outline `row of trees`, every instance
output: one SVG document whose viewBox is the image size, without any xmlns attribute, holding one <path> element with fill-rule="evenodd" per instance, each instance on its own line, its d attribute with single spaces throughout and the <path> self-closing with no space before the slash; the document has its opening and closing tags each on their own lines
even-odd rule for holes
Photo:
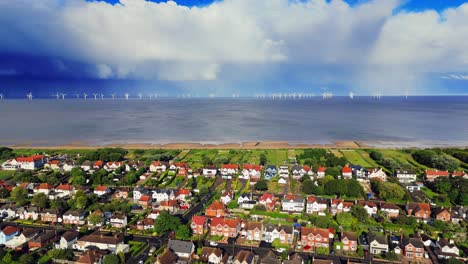
<svg viewBox="0 0 468 264">
<path fill-rule="evenodd" d="M 380 198 L 387 201 L 388 200 L 400 200 L 404 198 L 407 194 L 406 190 L 398 184 L 397 183 L 387 182 L 383 182 L 376 179 L 371 180 L 371 187 L 374 192 L 377 193 Z M 409 201 L 410 197 L 406 197 Z"/>
<path fill-rule="evenodd" d="M 370 150 L 369 152 L 369 156 L 380 165 L 392 171 L 393 171 L 397 169 L 410 169 L 413 167 L 410 163 L 406 162 L 407 163 L 400 162 L 394 159 L 387 158 L 386 159 L 382 153 L 376 150 Z"/>
<path fill-rule="evenodd" d="M 303 153 L 297 156 L 298 160 L 303 160 L 303 163 L 312 167 L 315 168 L 319 166 L 334 167 L 341 166 L 345 166 L 347 162 L 346 158 L 342 157 L 338 157 L 324 149 L 305 149 Z"/>
<path fill-rule="evenodd" d="M 336 195 L 350 197 L 363 197 L 364 191 L 362 187 L 358 181 L 354 179 L 348 180 L 334 179 L 329 176 L 327 176 L 316 184 L 309 178 L 304 180 L 302 183 L 302 189 L 303 193 L 307 194 L 322 195 Z"/>
<path fill-rule="evenodd" d="M 436 192 L 442 195 L 438 195 L 442 199 L 448 199 L 452 204 L 456 204 L 465 206 L 468 205 L 468 179 L 458 178 L 443 178 L 439 179 L 433 183 L 428 185 L 429 188 Z"/>
<path fill-rule="evenodd" d="M 412 156 L 417 162 L 426 166 L 442 170 L 456 171 L 460 166 L 460 162 L 456 159 L 450 156 L 435 150 L 426 149 L 424 150 L 417 150 L 411 154 Z"/>
</svg>

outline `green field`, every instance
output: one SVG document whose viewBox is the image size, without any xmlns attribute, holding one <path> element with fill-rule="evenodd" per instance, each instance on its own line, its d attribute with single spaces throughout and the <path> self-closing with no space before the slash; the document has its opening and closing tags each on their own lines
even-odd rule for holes
<svg viewBox="0 0 468 264">
<path fill-rule="evenodd" d="M 9 178 L 15 173 L 15 171 L 1 170 L 0 170 L 0 179 L 3 179 L 1 180 Z"/>
<path fill-rule="evenodd" d="M 375 167 L 378 165 L 368 157 L 368 153 L 364 153 L 367 154 L 366 158 L 363 152 L 356 150 L 341 150 L 342 155 L 351 163 L 355 165 L 359 165 L 364 167 L 367 168 Z"/>
</svg>

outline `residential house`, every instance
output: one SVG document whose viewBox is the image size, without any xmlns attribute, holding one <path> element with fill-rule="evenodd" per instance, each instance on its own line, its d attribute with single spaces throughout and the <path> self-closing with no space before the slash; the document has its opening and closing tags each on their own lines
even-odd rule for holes
<svg viewBox="0 0 468 264">
<path fill-rule="evenodd" d="M 280 177 L 278 180 L 278 184 L 280 184 L 284 185 L 288 183 L 288 178 Z"/>
<path fill-rule="evenodd" d="M 36 248 L 43 248 L 52 243 L 57 239 L 57 235 L 55 230 L 46 230 L 41 232 L 34 237 L 30 240 L 28 242 L 28 246 L 29 250 L 32 250 Z"/>
<path fill-rule="evenodd" d="M 104 169 L 109 172 L 112 171 L 114 171 L 120 168 L 123 168 L 124 167 L 124 163 L 122 162 L 108 162 L 104 165 Z"/>
<path fill-rule="evenodd" d="M 224 191 L 221 196 L 220 199 L 222 203 L 226 205 L 230 202 L 231 202 L 234 197 L 234 195 L 233 191 Z"/>
<path fill-rule="evenodd" d="M 129 172 L 130 171 L 133 169 L 134 170 L 145 169 L 147 168 L 144 163 L 138 160 L 139 161 L 131 161 L 125 164 L 125 171 Z"/>
<path fill-rule="evenodd" d="M 250 251 L 244 250 L 240 250 L 236 255 L 234 258 L 233 264 L 254 264 L 255 259 L 255 255 Z"/>
<path fill-rule="evenodd" d="M 95 210 L 94 212 L 89 215 L 87 223 L 90 226 L 95 227 L 99 227 L 105 224 L 107 216 L 106 218 L 106 216 L 103 212 L 99 210 Z M 100 220 L 97 223 L 96 221 L 95 223 L 96 219 Z"/>
<path fill-rule="evenodd" d="M 323 214 L 328 208 L 328 202 L 327 200 L 323 198 L 319 198 L 314 196 L 309 195 L 307 198 L 306 213 L 309 214 L 317 213 L 318 214 Z"/>
<path fill-rule="evenodd" d="M 93 192 L 99 196 L 102 196 L 110 193 L 111 191 L 109 187 L 102 185 L 100 185 L 96 187 Z"/>
<path fill-rule="evenodd" d="M 50 192 L 54 190 L 54 186 L 50 184 L 46 183 L 42 183 L 40 184 L 34 188 L 34 193 L 43 193 L 47 195 L 48 196 Z"/>
<path fill-rule="evenodd" d="M 209 217 L 222 217 L 226 215 L 226 208 L 224 204 L 216 200 L 211 204 L 211 205 L 206 208 L 205 215 Z"/>
<path fill-rule="evenodd" d="M 250 193 L 251 194 L 245 193 L 241 194 L 238 198 L 237 203 L 240 205 L 245 202 L 251 201 L 252 199 L 252 194 Z"/>
<path fill-rule="evenodd" d="M 154 172 L 161 173 L 167 170 L 169 166 L 169 164 L 168 162 L 160 161 L 155 161 L 151 163 L 150 168 L 150 172 Z"/>
<path fill-rule="evenodd" d="M 358 239 L 356 233 L 352 232 L 342 232 L 341 235 L 341 241 L 343 244 L 343 251 L 351 251 L 355 252 L 357 250 L 358 244 Z"/>
<path fill-rule="evenodd" d="M 369 235 L 370 249 L 370 253 L 376 255 L 384 254 L 385 253 L 389 251 L 389 247 L 387 239 L 387 237 L 383 235 L 379 235 L 371 234 Z"/>
<path fill-rule="evenodd" d="M 31 155 L 33 156 L 23 157 L 18 157 L 6 161 L 2 164 L 2 168 L 5 170 L 15 170 L 19 169 L 28 170 L 34 170 L 43 166 L 45 159 L 43 155 Z"/>
<path fill-rule="evenodd" d="M 406 206 L 407 215 L 409 216 L 413 216 L 419 220 L 426 221 L 430 220 L 431 213 L 431 209 L 429 204 L 425 203 L 407 203 Z"/>
<path fill-rule="evenodd" d="M 155 189 L 157 190 L 153 190 L 152 198 L 157 202 L 160 203 L 164 201 L 174 200 L 175 199 L 175 195 L 174 190 L 170 189 Z"/>
<path fill-rule="evenodd" d="M 117 228 L 122 228 L 126 226 L 127 224 L 127 216 L 124 214 L 114 213 L 110 218 L 110 223 L 112 227 Z"/>
<path fill-rule="evenodd" d="M 75 263 L 78 264 L 101 264 L 103 261 L 105 255 L 107 255 L 107 252 L 97 249 L 88 249 L 79 256 Z"/>
<path fill-rule="evenodd" d="M 23 207 L 19 208 L 17 212 L 21 220 L 31 220 L 36 221 L 39 217 L 39 212 L 37 207 L 30 206 L 25 208 Z"/>
<path fill-rule="evenodd" d="M 191 191 L 189 189 L 181 188 L 175 194 L 175 199 L 179 200 L 186 201 L 191 197 Z"/>
<path fill-rule="evenodd" d="M 215 177 L 217 174 L 217 167 L 214 165 L 209 165 L 204 168 L 203 167 L 203 171 L 202 174 L 207 177 Z"/>
<path fill-rule="evenodd" d="M 113 195 L 112 198 L 115 199 L 124 199 L 124 200 L 128 199 L 130 190 L 127 188 L 121 188 L 117 190 L 116 191 Z"/>
<path fill-rule="evenodd" d="M 290 256 L 289 256 L 287 260 L 283 260 L 283 264 L 303 264 L 305 263 L 303 259 L 299 254 L 295 253 L 294 253 Z"/>
<path fill-rule="evenodd" d="M 18 209 L 16 205 L 14 204 L 5 204 L 1 206 L 0 211 L 0 216 L 6 219 L 11 219 L 16 217 L 17 213 L 17 209 Z"/>
<path fill-rule="evenodd" d="M 93 169 L 93 163 L 89 160 L 85 160 L 87 161 L 84 161 L 80 167 L 83 171 L 87 172 Z"/>
<path fill-rule="evenodd" d="M 192 241 L 173 240 L 169 240 L 167 247 L 172 251 L 180 258 L 186 259 L 190 259 L 195 250 L 195 246 Z"/>
<path fill-rule="evenodd" d="M 435 245 L 435 255 L 436 253 L 438 259 L 446 259 L 455 258 L 459 257 L 460 253 L 459 249 L 455 244 L 453 240 L 449 240 L 442 238 L 438 238 Z"/>
<path fill-rule="evenodd" d="M 242 173 L 243 174 L 239 175 L 239 179 L 245 179 L 243 180 L 252 179 L 250 180 L 256 182 L 260 179 L 261 175 L 262 167 L 261 165 L 245 164 L 244 163 Z"/>
<path fill-rule="evenodd" d="M 436 179 L 440 177 L 444 177 L 448 178 L 449 176 L 449 172 L 445 170 L 446 171 L 432 170 L 426 170 L 425 172 L 426 180 L 430 182 L 432 182 Z"/>
<path fill-rule="evenodd" d="M 306 173 L 302 166 L 296 164 L 291 167 L 291 171 L 292 177 L 294 180 L 298 180 L 302 179 L 302 178 Z"/>
<path fill-rule="evenodd" d="M 149 206 L 150 208 L 152 197 L 148 195 L 143 195 L 143 197 L 142 195 L 138 201 L 138 204 L 144 208 L 145 209 L 147 209 Z"/>
<path fill-rule="evenodd" d="M 74 161 L 70 160 L 68 160 L 64 162 L 62 166 L 63 171 L 68 172 L 70 172 L 73 168 L 77 167 Z"/>
<path fill-rule="evenodd" d="M 330 213 L 333 215 L 344 212 L 349 212 L 353 205 L 353 203 L 349 202 L 345 202 L 344 200 L 340 199 L 333 199 L 331 200 L 330 209 Z"/>
<path fill-rule="evenodd" d="M 74 195 L 75 191 L 75 186 L 74 188 L 71 184 L 65 183 L 63 183 L 55 187 L 55 193 L 57 193 L 57 197 L 61 198 L 66 197 L 71 197 Z"/>
<path fill-rule="evenodd" d="M 366 233 L 362 233 L 359 237 L 359 244 L 363 249 L 364 250 L 368 251 L 369 249 L 369 237 Z"/>
<path fill-rule="evenodd" d="M 260 198 L 259 200 L 259 204 L 263 205 L 269 211 L 273 210 L 275 206 L 275 198 L 273 194 L 268 193 L 264 193 Z"/>
<path fill-rule="evenodd" d="M 177 255 L 173 252 L 167 248 L 165 249 L 164 249 L 163 253 L 157 256 L 155 264 L 175 264 L 177 260 Z"/>
<path fill-rule="evenodd" d="M 433 213 L 434 219 L 449 223 L 450 221 L 451 223 L 451 213 L 448 209 L 441 207 L 443 208 L 437 208 L 433 210 Z"/>
<path fill-rule="evenodd" d="M 368 173 L 366 169 L 359 165 L 355 165 L 351 164 L 348 166 L 352 169 L 352 173 L 354 177 L 358 180 L 362 180 L 367 178 L 367 173 Z"/>
<path fill-rule="evenodd" d="M 232 179 L 232 176 L 238 174 L 238 165 L 236 164 L 222 164 L 221 169 L 221 174 L 223 179 Z"/>
<path fill-rule="evenodd" d="M 135 201 L 139 201 L 140 197 L 144 195 L 149 195 L 153 196 L 150 190 L 145 188 L 141 186 L 136 186 L 133 190 L 133 200 Z"/>
<path fill-rule="evenodd" d="M 464 171 L 453 171 L 451 175 L 455 178 L 456 177 L 460 177 L 464 179 L 468 179 L 468 173 Z"/>
<path fill-rule="evenodd" d="M 280 178 L 284 178 L 288 179 L 289 177 L 289 167 L 286 165 L 282 165 L 279 168 L 278 172 L 280 177 Z"/>
<path fill-rule="evenodd" d="M 170 213 L 174 213 L 180 209 L 178 204 L 176 200 L 171 200 L 167 201 L 162 201 L 159 205 L 158 209 L 161 211 L 166 210 L 170 212 Z"/>
<path fill-rule="evenodd" d="M 0 232 L 0 244 L 4 244 L 8 241 L 12 239 L 14 237 L 19 235 L 19 228 L 14 226 L 5 226 Z"/>
<path fill-rule="evenodd" d="M 118 234 L 114 234 L 110 235 L 97 231 L 89 235 L 85 235 L 78 240 L 74 246 L 74 250 L 75 249 L 83 251 L 90 247 L 96 247 L 102 250 L 108 250 L 113 253 L 123 252 L 128 250 L 128 246 L 124 245 L 124 237 Z"/>
<path fill-rule="evenodd" d="M 267 254 L 262 258 L 260 260 L 259 264 L 281 264 L 280 258 L 271 250 L 269 250 Z"/>
<path fill-rule="evenodd" d="M 274 165 L 267 165 L 264 174 L 264 178 L 265 180 L 269 180 L 277 175 L 278 171 L 276 166 Z"/>
<path fill-rule="evenodd" d="M 103 162 L 100 160 L 98 160 L 93 163 L 93 168 L 94 170 L 98 170 L 102 168 L 103 166 Z"/>
<path fill-rule="evenodd" d="M 342 178 L 345 179 L 352 179 L 353 173 L 353 169 L 348 166 L 346 166 L 342 168 Z"/>
<path fill-rule="evenodd" d="M 400 208 L 396 205 L 392 203 L 381 203 L 380 208 L 380 209 L 384 215 L 388 216 L 390 218 L 396 218 L 398 217 L 400 212 Z"/>
<path fill-rule="evenodd" d="M 409 192 L 420 191 L 422 186 L 415 183 L 408 183 L 410 184 L 405 185 L 405 187 Z"/>
<path fill-rule="evenodd" d="M 387 176 L 385 172 L 384 172 L 382 168 L 376 168 L 368 170 L 368 180 L 377 179 L 384 182 L 387 180 Z"/>
<path fill-rule="evenodd" d="M 359 200 L 358 202 L 357 200 L 357 204 L 363 207 L 369 215 L 370 216 L 377 214 L 378 208 L 376 204 L 374 202 L 368 201 Z"/>
<path fill-rule="evenodd" d="M 177 171 L 177 176 L 188 176 L 188 174 L 192 172 L 192 171 L 186 162 L 175 162 L 170 166 L 170 170 L 174 165 Z"/>
<path fill-rule="evenodd" d="M 254 222 L 252 221 L 247 224 L 247 239 L 250 240 L 261 241 L 263 237 L 263 223 L 261 222 Z"/>
<path fill-rule="evenodd" d="M 44 167 L 45 169 L 58 170 L 60 169 L 60 160 L 54 159 L 52 160 L 50 160 L 44 164 Z"/>
<path fill-rule="evenodd" d="M 60 216 L 58 210 L 52 209 L 45 209 L 40 212 L 41 221 L 47 223 L 57 223 Z"/>
<path fill-rule="evenodd" d="M 206 247 L 202 247 L 202 250 L 199 259 L 201 262 L 213 264 L 220 264 L 223 258 L 222 250 L 218 248 Z"/>
<path fill-rule="evenodd" d="M 234 238 L 237 237 L 241 227 L 240 222 L 238 219 L 229 219 L 222 217 L 212 218 L 210 225 L 210 232 L 211 236 L 215 236 L 228 237 Z"/>
<path fill-rule="evenodd" d="M 86 224 L 85 223 L 86 213 L 84 210 L 80 209 L 76 210 L 70 210 L 64 213 L 62 217 L 63 220 L 63 224 L 80 225 Z"/>
<path fill-rule="evenodd" d="M 395 175 L 400 183 L 407 184 L 414 182 L 417 180 L 417 175 L 415 171 L 413 170 L 398 169 L 395 171 Z"/>
<path fill-rule="evenodd" d="M 75 231 L 67 231 L 63 234 L 62 234 L 58 244 L 57 243 L 56 248 L 63 249 L 72 249 L 73 247 L 76 243 L 77 242 L 79 233 Z"/>
<path fill-rule="evenodd" d="M 149 213 L 147 217 L 153 219 L 159 218 L 158 217 L 160 213 L 160 210 L 156 209 L 153 209 L 150 214 Z"/>
<path fill-rule="evenodd" d="M 312 227 L 301 227 L 301 237 L 300 235 L 301 246 L 305 249 L 311 249 L 319 247 L 323 247 L 328 248 L 329 246 L 329 230 L 327 229 L 323 229 L 315 227 L 311 228 Z"/>
<path fill-rule="evenodd" d="M 154 228 L 154 226 L 155 220 L 151 218 L 146 217 L 148 218 L 146 218 L 142 220 L 137 221 L 137 230 L 141 230 L 139 231 L 146 230 L 153 230 Z"/>
<path fill-rule="evenodd" d="M 326 172 L 327 168 L 322 166 L 320 167 L 318 167 L 317 172 L 317 178 L 323 178 L 326 174 Z"/>
<path fill-rule="evenodd" d="M 202 235 L 205 233 L 206 227 L 206 217 L 204 216 L 196 216 L 198 215 L 194 216 L 193 215 L 190 226 L 192 231 L 192 234 L 201 236 Z"/>
<path fill-rule="evenodd" d="M 403 241 L 404 251 L 404 255 L 409 259 L 420 259 L 424 258 L 425 252 L 424 245 L 420 238 L 405 238 Z"/>
<path fill-rule="evenodd" d="M 277 230 L 278 230 L 278 238 L 281 244 L 292 245 L 292 244 L 294 241 L 294 231 L 292 226 L 282 225 L 280 225 Z"/>
<path fill-rule="evenodd" d="M 282 202 L 282 209 L 283 211 L 292 212 L 297 212 L 299 213 L 303 211 L 304 209 L 304 199 L 302 196 L 296 195 L 285 195 Z"/>
</svg>

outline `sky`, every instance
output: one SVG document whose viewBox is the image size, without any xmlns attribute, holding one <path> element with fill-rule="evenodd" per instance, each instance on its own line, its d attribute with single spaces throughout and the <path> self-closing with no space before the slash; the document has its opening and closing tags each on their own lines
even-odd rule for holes
<svg viewBox="0 0 468 264">
<path fill-rule="evenodd" d="M 166 1 L 124 0 L 91 1 L 79 0 L 17 0 L 0 2 L 0 93 L 7 97 L 24 97 L 28 91 L 39 97 L 49 97 L 57 92 L 71 94 L 79 93 L 154 94 L 173 96 L 182 94 L 228 96 L 235 94 L 250 96 L 260 93 L 310 93 L 318 95 L 324 92 L 345 95 L 352 91 L 357 95 L 381 94 L 386 95 L 468 95 L 468 1 L 454 0 L 219 0 L 186 0 Z"/>
</svg>

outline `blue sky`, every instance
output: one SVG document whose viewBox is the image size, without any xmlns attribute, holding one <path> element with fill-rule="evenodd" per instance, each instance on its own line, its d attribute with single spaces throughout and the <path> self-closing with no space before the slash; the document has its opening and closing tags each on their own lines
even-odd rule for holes
<svg viewBox="0 0 468 264">
<path fill-rule="evenodd" d="M 58 91 L 70 94 L 86 92 L 123 93 L 193 94 L 229 96 L 234 93 L 248 96 L 257 93 L 285 93 L 294 92 L 319 94 L 327 90 L 340 95 L 352 91 L 358 94 L 468 94 L 468 50 L 464 44 L 468 42 L 468 1 L 456 0 L 346 0 L 254 0 L 180 0 L 175 2 L 134 0 L 87 1 L 83 0 L 19 0 L 0 2 L 0 92 L 9 97 L 23 97 L 25 93 L 31 91 L 38 96 L 47 96 Z"/>
</svg>

